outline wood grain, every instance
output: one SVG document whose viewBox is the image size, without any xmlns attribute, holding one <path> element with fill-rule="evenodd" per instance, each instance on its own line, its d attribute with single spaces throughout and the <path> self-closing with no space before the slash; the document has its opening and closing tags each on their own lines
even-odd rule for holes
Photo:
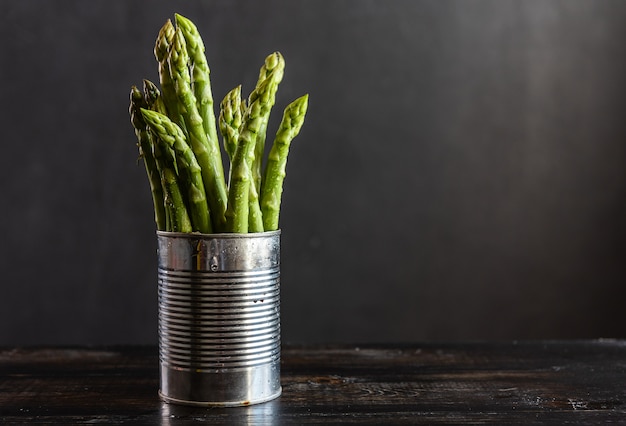
<svg viewBox="0 0 626 426">
<path fill-rule="evenodd" d="M 305 424 L 310 423 L 413 424 L 561 424 L 626 423 L 626 340 L 595 340 L 591 341 L 574 341 L 449 344 L 284 346 L 282 356 L 282 376 L 283 394 L 279 399 L 255 406 L 223 409 L 212 409 L 178 406 L 161 402 L 158 397 L 158 360 L 156 347 L 57 347 L 5 348 L 0 351 L 0 424 L 134 424 L 183 425 L 206 421 L 215 424 Z"/>
</svg>

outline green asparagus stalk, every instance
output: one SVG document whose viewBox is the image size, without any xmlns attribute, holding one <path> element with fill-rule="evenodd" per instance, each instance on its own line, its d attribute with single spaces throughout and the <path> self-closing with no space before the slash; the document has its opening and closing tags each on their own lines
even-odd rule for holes
<svg viewBox="0 0 626 426">
<path fill-rule="evenodd" d="M 174 202 L 173 200 L 181 198 L 175 193 L 180 192 L 179 184 L 177 178 L 178 173 L 175 154 L 173 148 L 167 147 L 150 128 L 149 130 L 152 151 L 160 178 L 164 196 L 164 206 L 166 221 L 166 231 L 172 231 L 174 228 L 181 229 L 180 223 L 185 228 L 188 221 L 190 226 L 190 223 L 187 210 L 184 204 Z M 166 181 L 166 170 L 171 170 L 173 175 Z"/>
<path fill-rule="evenodd" d="M 230 91 L 223 100 L 220 105 L 219 127 L 223 137 L 224 147 L 232 163 L 237 144 L 239 133 L 239 128 L 242 122 L 242 102 L 240 97 L 241 89 L 241 85 Z M 248 232 L 262 232 L 263 228 L 262 215 L 260 207 L 258 193 L 253 180 L 250 180 L 249 197 L 248 201 L 249 205 L 249 217 Z M 231 177 L 229 174 L 229 185 L 231 181 Z M 232 174 L 232 167 L 229 173 Z M 247 163 L 250 164 L 250 159 Z"/>
<path fill-rule="evenodd" d="M 183 199 L 176 173 L 171 167 L 164 167 L 161 171 L 163 186 L 165 195 L 164 202 L 165 207 L 168 213 L 169 222 L 167 230 L 171 232 L 191 233 L 193 230 L 188 212 Z"/>
<path fill-rule="evenodd" d="M 252 103 L 259 94 L 256 90 L 262 85 L 264 81 L 269 79 L 271 82 L 269 86 L 269 92 L 267 93 L 269 106 L 264 112 L 262 118 L 261 127 L 256 137 L 254 155 L 254 161 L 252 165 L 252 171 L 255 187 L 261 189 L 262 171 L 262 160 L 264 155 L 266 135 L 271 109 L 275 102 L 275 96 L 279 85 L 282 80 L 284 74 L 285 62 L 283 56 L 278 52 L 274 52 L 266 57 L 263 65 L 260 70 L 255 90 L 250 94 L 249 103 Z"/>
<path fill-rule="evenodd" d="M 202 233 L 213 233 L 204 185 L 202 179 L 200 167 L 190 147 L 186 142 L 183 130 L 166 116 L 158 112 L 142 109 L 141 112 L 146 122 L 150 127 L 167 146 L 171 147 L 175 150 L 177 161 L 182 171 L 184 186 L 188 188 L 188 203 L 192 229 Z"/>
<path fill-rule="evenodd" d="M 239 132 L 239 128 L 241 125 L 243 112 L 241 109 L 241 85 L 240 85 L 229 91 L 220 104 L 220 112 L 218 121 L 220 130 L 222 137 L 224 149 L 228 156 L 231 163 L 236 149 Z"/>
<path fill-rule="evenodd" d="M 231 179 L 229 191 L 228 206 L 225 214 L 227 221 L 227 232 L 241 233 L 245 233 L 249 232 L 250 192 L 250 187 L 253 183 L 250 168 L 250 161 L 253 155 L 256 136 L 260 129 L 261 121 L 261 116 L 263 112 L 264 106 L 259 97 L 247 109 L 243 118 L 242 126 L 239 133 L 238 142 L 231 166 Z"/>
<path fill-rule="evenodd" d="M 175 14 L 175 19 L 177 27 L 183 34 L 190 60 L 191 72 L 190 80 L 192 89 L 196 99 L 196 104 L 199 114 L 202 119 L 203 128 L 208 138 L 209 143 L 219 150 L 219 145 L 213 99 L 210 80 L 210 71 L 205 53 L 205 46 L 197 28 L 193 22 L 187 18 L 179 14 Z"/>
<path fill-rule="evenodd" d="M 247 156 L 246 161 L 250 175 L 248 202 L 248 232 L 263 232 L 263 220 L 259 197 L 259 193 L 261 186 L 261 175 L 257 169 L 261 165 L 264 147 L 259 150 L 259 144 L 264 145 L 266 128 L 271 108 L 274 104 L 275 96 L 278 84 L 282 78 L 284 63 L 279 53 L 268 56 L 262 72 L 266 67 L 265 78 L 259 81 L 249 97 L 249 105 L 257 105 L 254 110 L 250 106 L 250 111 L 255 113 L 249 115 L 247 119 L 255 122 L 248 128 L 254 128 L 254 138 L 253 147 L 247 150 Z"/>
<path fill-rule="evenodd" d="M 168 116 L 178 124 L 184 128 L 184 122 L 181 116 L 175 90 L 174 83 L 170 74 L 168 62 L 168 58 L 171 48 L 175 32 L 175 27 L 169 18 L 159 31 L 155 44 L 154 51 L 154 55 L 158 64 L 159 81 L 161 86 L 162 97 Z"/>
<path fill-rule="evenodd" d="M 229 192 L 228 205 L 225 215 L 226 219 L 226 232 L 239 233 L 248 233 L 249 200 L 250 172 L 245 156 L 242 152 L 250 147 L 254 142 L 251 135 L 246 133 L 245 136 L 240 135 L 238 149 L 234 154 Z"/>
<path fill-rule="evenodd" d="M 294 101 L 285 108 L 284 114 L 269 154 L 266 166 L 261 193 L 261 204 L 263 216 L 264 231 L 278 230 L 279 215 L 284 179 L 286 175 L 286 163 L 290 145 L 292 141 L 298 134 L 303 124 L 308 105 L 308 95 L 304 95 Z"/>
<path fill-rule="evenodd" d="M 185 40 L 181 30 L 176 29 L 168 59 L 170 74 L 174 83 L 175 90 L 183 120 L 189 137 L 189 143 L 201 168 L 204 185 L 209 196 L 209 203 L 214 230 L 220 233 L 225 227 L 225 214 L 228 197 L 219 145 L 210 144 L 202 124 L 202 119 L 198 112 L 195 97 L 191 89 L 190 75 L 187 65 L 189 61 Z"/>
<path fill-rule="evenodd" d="M 144 97 L 146 108 L 160 113 L 166 115 L 167 111 L 161 94 L 157 86 L 149 80 L 144 80 Z M 165 149 L 166 155 L 162 154 L 163 161 L 167 161 L 169 166 L 173 167 L 177 175 L 179 174 L 178 163 L 175 152 L 173 147 L 166 145 L 160 143 L 158 135 L 153 130 L 148 127 L 148 129 L 152 137 L 153 144 L 152 145 L 152 149 L 160 152 Z"/>
<path fill-rule="evenodd" d="M 250 180 L 249 197 L 248 202 L 249 206 L 248 221 L 248 233 L 264 232 L 264 227 L 262 213 L 258 191 L 255 185 L 254 180 Z M 248 172 L 252 174 L 251 170 Z"/>
<path fill-rule="evenodd" d="M 158 173 L 159 173 L 164 196 L 163 202 L 164 206 L 166 222 L 166 231 L 175 232 L 192 232 L 192 228 L 187 208 L 182 195 L 178 178 L 178 172 L 177 161 L 174 149 L 170 147 L 160 139 L 151 128 L 149 131 L 152 151 Z"/>
<path fill-rule="evenodd" d="M 143 160 L 149 181 L 153 201 L 155 221 L 158 230 L 165 230 L 167 225 L 164 204 L 164 196 L 160 176 L 152 150 L 152 145 L 151 134 L 148 130 L 146 124 L 139 110 L 145 106 L 145 102 L 141 91 L 135 86 L 131 87 L 129 112 L 138 142 L 140 156 Z"/>
</svg>

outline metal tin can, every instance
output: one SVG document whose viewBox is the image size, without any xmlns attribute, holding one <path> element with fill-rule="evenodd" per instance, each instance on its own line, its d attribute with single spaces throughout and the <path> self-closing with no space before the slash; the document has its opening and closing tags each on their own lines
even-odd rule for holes
<svg viewBox="0 0 626 426">
<path fill-rule="evenodd" d="M 160 394 L 163 400 L 174 403 L 208 406 L 236 406 L 260 403 L 276 398 L 281 394 L 280 375 L 280 231 L 245 234 L 190 234 L 158 232 L 158 271 Z"/>
</svg>

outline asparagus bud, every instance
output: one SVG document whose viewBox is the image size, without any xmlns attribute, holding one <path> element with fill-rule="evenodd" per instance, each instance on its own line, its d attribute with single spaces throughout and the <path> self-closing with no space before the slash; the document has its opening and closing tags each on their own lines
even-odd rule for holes
<svg viewBox="0 0 626 426">
<path fill-rule="evenodd" d="M 164 115 L 167 115 L 167 109 L 160 91 L 158 87 L 152 81 L 145 79 L 143 81 L 143 87 L 144 97 L 145 103 L 148 109 L 159 112 Z"/>
</svg>

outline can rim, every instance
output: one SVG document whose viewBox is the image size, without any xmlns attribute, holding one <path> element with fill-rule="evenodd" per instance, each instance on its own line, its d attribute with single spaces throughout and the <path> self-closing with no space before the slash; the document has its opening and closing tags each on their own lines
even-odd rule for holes
<svg viewBox="0 0 626 426">
<path fill-rule="evenodd" d="M 225 232 L 208 234 L 196 232 L 189 233 L 164 231 L 158 230 L 156 232 L 157 236 L 180 238 L 204 238 L 208 239 L 215 238 L 225 239 L 229 238 L 233 239 L 246 238 L 260 238 L 278 235 L 282 232 L 280 229 L 273 231 L 267 231 L 251 233 L 229 233 Z"/>
</svg>

